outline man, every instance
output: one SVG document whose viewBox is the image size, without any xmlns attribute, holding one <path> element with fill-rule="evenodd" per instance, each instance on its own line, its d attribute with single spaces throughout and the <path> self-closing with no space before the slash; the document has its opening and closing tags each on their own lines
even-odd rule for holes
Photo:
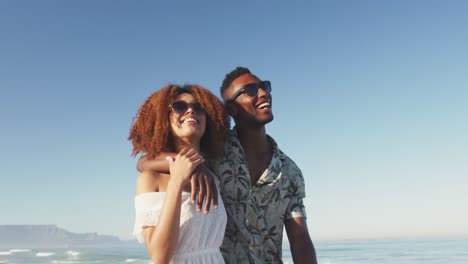
<svg viewBox="0 0 468 264">
<path fill-rule="evenodd" d="M 262 81 L 246 68 L 238 67 L 226 75 L 220 90 L 228 114 L 232 116 L 236 125 L 231 131 L 225 146 L 225 157 L 215 169 L 215 173 L 221 177 L 221 194 L 229 217 L 222 249 L 226 262 L 231 263 L 276 263 L 281 262 L 283 225 L 285 226 L 290 243 L 292 256 L 295 263 L 316 263 L 315 250 L 307 229 L 306 220 L 306 214 L 303 202 L 305 196 L 303 176 L 296 164 L 280 150 L 274 140 L 266 134 L 265 125 L 273 120 L 271 86 L 268 81 Z"/>
<path fill-rule="evenodd" d="M 309 235 L 306 223 L 306 214 L 303 202 L 305 195 L 305 188 L 302 173 L 294 162 L 280 150 L 274 140 L 266 134 L 265 125 L 273 120 L 271 86 L 269 81 L 262 81 L 245 67 L 239 67 L 227 74 L 220 89 L 227 113 L 232 116 L 236 125 L 231 131 L 225 144 L 225 158 L 213 167 L 215 174 L 219 176 L 221 193 L 228 217 L 225 236 L 221 250 L 226 263 L 281 263 L 283 226 L 286 228 L 294 263 L 317 263 L 314 247 Z M 139 171 L 145 168 L 155 169 L 148 165 L 149 161 L 139 163 Z"/>
</svg>

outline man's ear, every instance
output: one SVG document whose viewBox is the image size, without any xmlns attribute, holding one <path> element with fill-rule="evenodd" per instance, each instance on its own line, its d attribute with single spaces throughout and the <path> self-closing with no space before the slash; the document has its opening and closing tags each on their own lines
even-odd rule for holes
<svg viewBox="0 0 468 264">
<path fill-rule="evenodd" d="M 238 113 L 236 105 L 231 102 L 227 102 L 229 103 L 226 103 L 225 107 L 228 114 L 229 115 L 233 117 L 236 117 L 234 116 Z"/>
</svg>

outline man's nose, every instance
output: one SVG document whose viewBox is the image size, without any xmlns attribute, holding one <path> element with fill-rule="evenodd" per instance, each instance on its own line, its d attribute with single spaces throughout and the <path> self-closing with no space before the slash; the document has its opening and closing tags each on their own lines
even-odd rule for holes
<svg viewBox="0 0 468 264">
<path fill-rule="evenodd" d="M 264 97 L 269 95 L 269 91 L 268 93 L 265 89 L 262 88 L 264 87 L 260 87 L 258 90 L 257 95 L 259 97 Z"/>
</svg>

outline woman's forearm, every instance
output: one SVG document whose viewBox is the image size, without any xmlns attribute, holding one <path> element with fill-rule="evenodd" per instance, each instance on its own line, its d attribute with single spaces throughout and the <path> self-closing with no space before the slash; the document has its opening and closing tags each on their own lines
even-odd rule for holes
<svg viewBox="0 0 468 264">
<path fill-rule="evenodd" d="M 147 246 L 148 250 L 152 260 L 156 263 L 168 263 L 174 254 L 177 244 L 179 236 L 181 207 L 182 183 L 175 180 L 170 180 L 168 184 L 165 198 L 158 224 L 151 234 Z"/>
<path fill-rule="evenodd" d="M 170 170 L 170 179 L 167 185 L 165 197 L 158 223 L 156 228 L 153 228 L 152 233 L 149 237 L 147 247 L 153 261 L 157 263 L 166 263 L 170 261 L 175 251 L 179 236 L 183 186 L 188 183 L 189 177 L 197 166 L 203 162 L 203 158 L 193 149 L 182 149 L 177 155 L 175 159 L 169 157 L 168 159 Z"/>
</svg>

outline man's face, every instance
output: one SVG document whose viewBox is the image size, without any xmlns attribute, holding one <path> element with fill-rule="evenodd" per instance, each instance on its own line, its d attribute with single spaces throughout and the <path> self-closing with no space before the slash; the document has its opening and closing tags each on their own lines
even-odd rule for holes
<svg viewBox="0 0 468 264">
<path fill-rule="evenodd" d="M 230 114 L 235 119 L 236 123 L 247 123 L 265 125 L 273 120 L 272 105 L 272 98 L 270 93 L 265 91 L 262 86 L 258 91 L 256 95 L 251 96 L 246 93 L 239 94 L 233 101 L 227 102 L 227 107 Z M 247 84 L 258 83 L 262 81 L 254 75 L 250 74 L 243 74 L 234 80 L 229 88 L 224 92 L 223 97 L 225 101 L 231 98 Z"/>
</svg>

